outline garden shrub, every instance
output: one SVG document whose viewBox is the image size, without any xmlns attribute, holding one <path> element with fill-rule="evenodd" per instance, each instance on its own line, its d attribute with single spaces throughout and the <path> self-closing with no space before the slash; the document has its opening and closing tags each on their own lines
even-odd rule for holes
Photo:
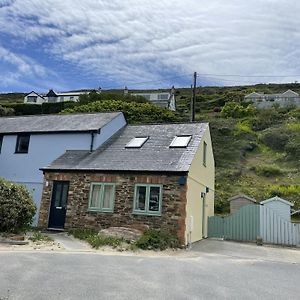
<svg viewBox="0 0 300 300">
<path fill-rule="evenodd" d="M 36 207 L 32 198 L 30 194 L 24 186 L 19 185 L 12 183 L 0 178 L 0 232 L 16 232 L 24 230 L 30 226 L 32 222 L 33 217 L 36 211 Z"/>
<path fill-rule="evenodd" d="M 139 248 L 146 250 L 164 250 L 168 248 L 175 248 L 179 247 L 179 242 L 177 238 L 169 233 L 162 230 L 161 230 L 150 229 L 145 231 L 143 235 L 136 241 L 136 246 Z"/>
</svg>

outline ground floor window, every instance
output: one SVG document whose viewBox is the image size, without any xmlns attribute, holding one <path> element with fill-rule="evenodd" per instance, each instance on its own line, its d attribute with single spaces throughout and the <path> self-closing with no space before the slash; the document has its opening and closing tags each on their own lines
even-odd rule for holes
<svg viewBox="0 0 300 300">
<path fill-rule="evenodd" d="M 114 208 L 115 190 L 115 184 L 111 183 L 91 183 L 90 193 L 89 200 L 89 204 L 88 209 L 91 211 L 112 212 L 113 212 Z"/>
<path fill-rule="evenodd" d="M 134 201 L 134 205 L 133 212 L 139 214 L 156 215 L 160 215 L 161 213 L 162 190 L 162 185 L 142 184 L 136 184 L 135 186 Z"/>
</svg>

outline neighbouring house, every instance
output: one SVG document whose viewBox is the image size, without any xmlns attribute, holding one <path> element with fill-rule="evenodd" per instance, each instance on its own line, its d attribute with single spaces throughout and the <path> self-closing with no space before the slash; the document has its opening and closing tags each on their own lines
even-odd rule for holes
<svg viewBox="0 0 300 300">
<path fill-rule="evenodd" d="M 143 97 L 154 104 L 163 108 L 168 108 L 169 110 L 176 111 L 175 92 L 175 90 L 173 86 L 170 92 L 154 92 L 132 93 L 131 95 L 135 96 L 139 96 Z M 128 90 L 126 86 L 123 94 L 128 94 Z"/>
<path fill-rule="evenodd" d="M 294 204 L 277 196 L 274 197 L 260 202 L 260 204 L 265 206 L 272 210 L 274 213 L 284 219 L 284 220 L 291 221 L 291 210 L 294 205 Z"/>
<path fill-rule="evenodd" d="M 287 107 L 291 106 L 300 107 L 300 98 L 299 94 L 291 90 L 287 90 L 287 91 L 283 93 L 273 94 L 267 94 L 255 92 L 249 94 L 244 97 L 245 102 L 252 102 L 255 107 L 259 108 L 269 108 L 276 104 L 280 106 L 281 107 Z"/>
<path fill-rule="evenodd" d="M 80 95 L 86 94 L 90 92 L 55 92 L 54 90 L 50 89 L 47 94 L 43 95 L 41 95 L 33 91 L 25 96 L 24 99 L 24 103 L 29 104 L 41 104 L 46 102 L 51 103 L 61 102 L 70 101 L 78 102 L 79 100 Z"/>
<path fill-rule="evenodd" d="M 230 213 L 232 214 L 239 210 L 242 207 L 246 205 L 252 204 L 256 204 L 256 200 L 248 196 L 243 194 L 239 194 L 239 195 L 234 196 L 228 199 L 227 201 L 230 202 Z"/>
<path fill-rule="evenodd" d="M 114 226 L 120 227 L 164 229 L 178 236 L 182 244 L 186 244 L 197 241 L 207 236 L 207 217 L 214 215 L 214 192 L 215 168 L 209 127 L 208 123 L 189 123 L 187 124 L 171 124 L 126 126 L 96 150 L 92 152 L 87 150 L 75 151 L 68 151 L 49 165 L 42 168 L 44 175 L 43 194 L 39 217 L 39 227 L 44 228 L 66 229 L 73 228 L 93 228 L 98 230 Z"/>
<path fill-rule="evenodd" d="M 81 150 L 92 151 L 101 145 L 115 133 L 125 126 L 126 122 L 122 112 L 116 112 L 114 113 L 96 113 L 61 115 L 48 115 L 30 116 L 4 117 L 0 118 L 0 176 L 17 183 L 24 184 L 32 194 L 38 209 L 39 209 L 43 186 L 43 174 L 39 169 L 47 165 L 60 156 L 67 150 Z M 37 218 L 33 224 L 37 225 Z"/>
<path fill-rule="evenodd" d="M 47 101 L 47 98 L 46 100 L 45 96 L 39 94 L 33 91 L 32 91 L 24 97 L 24 103 L 29 104 L 41 104 Z"/>
</svg>

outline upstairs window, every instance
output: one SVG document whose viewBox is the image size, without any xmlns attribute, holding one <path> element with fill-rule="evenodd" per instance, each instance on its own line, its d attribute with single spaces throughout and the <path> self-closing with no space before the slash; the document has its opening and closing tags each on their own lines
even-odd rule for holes
<svg viewBox="0 0 300 300">
<path fill-rule="evenodd" d="M 172 148 L 183 148 L 187 147 L 190 141 L 192 136 L 190 135 L 183 135 L 181 136 L 175 136 L 175 137 L 171 143 L 169 147 Z"/>
<path fill-rule="evenodd" d="M 207 145 L 205 141 L 203 144 L 203 164 L 206 168 L 207 154 Z"/>
<path fill-rule="evenodd" d="M 28 153 L 29 147 L 30 135 L 28 134 L 21 134 L 23 135 L 18 135 L 17 138 L 15 153 Z"/>
<path fill-rule="evenodd" d="M 149 137 L 136 137 L 132 139 L 125 147 L 126 148 L 141 148 L 146 141 L 147 141 Z"/>
<path fill-rule="evenodd" d="M 1 152 L 3 140 L 3 135 L 0 135 L 0 154 Z"/>
</svg>

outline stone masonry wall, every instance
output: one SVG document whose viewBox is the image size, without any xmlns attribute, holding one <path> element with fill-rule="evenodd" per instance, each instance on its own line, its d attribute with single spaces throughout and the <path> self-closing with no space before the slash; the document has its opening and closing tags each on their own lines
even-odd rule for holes
<svg viewBox="0 0 300 300">
<path fill-rule="evenodd" d="M 127 173 L 121 174 L 89 173 L 56 173 L 46 172 L 44 178 L 44 184 L 42 200 L 39 216 L 39 227 L 47 228 L 50 208 L 53 181 L 70 181 L 65 227 L 66 229 L 83 227 L 88 228 L 93 228 L 98 230 L 114 226 L 121 226 L 137 228 L 144 228 L 165 229 L 173 234 L 177 235 L 182 244 L 185 244 L 185 232 L 186 226 L 185 222 L 186 214 L 186 180 L 184 185 L 179 185 L 179 179 L 180 175 L 155 175 L 133 174 Z M 138 183 L 150 183 L 163 185 L 161 216 L 150 216 L 133 214 L 134 190 L 134 186 Z M 111 182 L 116 184 L 116 191 L 114 209 L 114 213 L 100 212 L 92 212 L 88 211 L 89 194 L 91 182 Z"/>
</svg>

